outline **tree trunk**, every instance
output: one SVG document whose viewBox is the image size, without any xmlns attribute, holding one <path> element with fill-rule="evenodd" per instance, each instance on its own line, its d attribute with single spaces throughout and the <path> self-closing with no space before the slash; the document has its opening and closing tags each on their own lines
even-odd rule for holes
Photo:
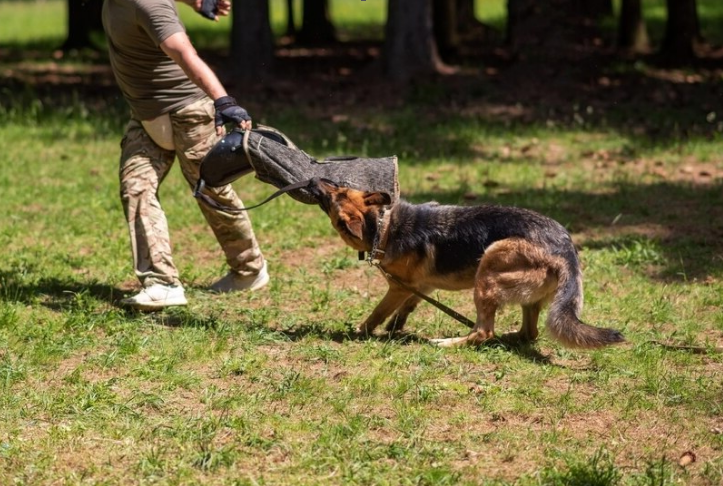
<svg viewBox="0 0 723 486">
<path fill-rule="evenodd" d="M 544 51 L 552 55 L 559 54 L 559 50 L 569 50 L 575 46 L 582 44 L 599 35 L 595 22 L 589 22 L 592 10 L 587 0 L 507 0 L 508 12 L 508 22 L 507 41 L 514 47 L 529 51 Z"/>
<path fill-rule="evenodd" d="M 476 18 L 475 9 L 475 0 L 456 0 L 456 14 L 458 22 L 458 25 L 464 29 L 467 29 L 480 23 Z"/>
<path fill-rule="evenodd" d="M 695 45 L 700 37 L 696 0 L 666 0 L 667 8 L 667 20 L 664 40 L 662 44 L 661 52 L 667 61 L 677 64 L 687 63 L 695 58 Z"/>
<path fill-rule="evenodd" d="M 295 19 L 294 8 L 294 0 L 286 0 L 287 12 L 287 19 L 286 36 L 291 38 L 295 37 L 296 33 Z"/>
<path fill-rule="evenodd" d="M 457 2 L 460 0 L 433 0 L 433 31 L 437 46 L 442 59 L 447 60 L 449 56 L 454 55 L 459 45 L 457 10 Z"/>
<path fill-rule="evenodd" d="M 335 29 L 330 19 L 328 4 L 328 0 L 303 0 L 303 10 L 302 27 L 298 34 L 297 40 L 303 44 L 323 44 L 332 43 L 336 41 Z"/>
<path fill-rule="evenodd" d="M 523 26 L 526 20 L 534 16 L 536 12 L 536 6 L 533 0 L 507 0 L 507 10 L 508 16 L 506 34 L 506 41 L 508 45 L 513 46 L 519 44 L 524 30 Z"/>
<path fill-rule="evenodd" d="M 232 3 L 231 59 L 234 67 L 234 75 L 243 79 L 252 79 L 258 82 L 261 75 L 268 74 L 273 67 L 274 53 L 274 40 L 270 24 L 269 5 L 269 0 L 237 0 Z"/>
<path fill-rule="evenodd" d="M 459 39 L 459 43 L 463 45 L 468 42 L 473 42 L 478 45 L 492 40 L 499 39 L 499 33 L 492 27 L 484 23 L 477 18 L 475 8 L 475 0 L 456 0 L 456 14 L 457 34 Z"/>
<path fill-rule="evenodd" d="M 94 48 L 91 38 L 91 32 L 96 31 L 102 31 L 102 1 L 92 0 L 67 0 L 67 35 L 66 39 L 61 47 L 62 50 L 67 51 L 74 49 L 90 48 Z"/>
<path fill-rule="evenodd" d="M 621 9 L 618 27 L 618 47 L 627 51 L 639 53 L 648 52 L 650 47 L 646 24 L 642 14 L 642 7 L 641 0 L 622 0 Z"/>
<path fill-rule="evenodd" d="M 483 34 L 491 28 L 477 19 L 475 9 L 475 0 L 456 0 L 456 8 L 457 30 L 460 36 L 464 37 L 470 35 L 475 35 L 480 36 L 479 31 L 483 31 Z"/>
<path fill-rule="evenodd" d="M 385 73 L 391 79 L 401 81 L 419 74 L 428 74 L 438 71 L 442 66 L 434 39 L 432 20 L 432 0 L 389 0 L 382 60 Z"/>
<path fill-rule="evenodd" d="M 612 0 L 579 0 L 580 4 L 580 13 L 590 18 L 597 19 L 608 16 L 612 16 L 614 12 Z"/>
</svg>

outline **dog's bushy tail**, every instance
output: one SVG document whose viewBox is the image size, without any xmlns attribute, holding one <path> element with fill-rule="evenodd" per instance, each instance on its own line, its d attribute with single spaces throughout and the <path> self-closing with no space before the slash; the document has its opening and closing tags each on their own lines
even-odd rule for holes
<svg viewBox="0 0 723 486">
<path fill-rule="evenodd" d="M 594 327 L 582 322 L 579 316 L 582 310 L 583 298 L 582 276 L 576 251 L 572 248 L 569 253 L 563 256 L 565 263 L 558 271 L 558 287 L 548 311 L 547 326 L 548 332 L 557 340 L 567 347 L 580 348 L 596 348 L 608 345 L 624 342 L 624 337 L 618 330 Z"/>
</svg>

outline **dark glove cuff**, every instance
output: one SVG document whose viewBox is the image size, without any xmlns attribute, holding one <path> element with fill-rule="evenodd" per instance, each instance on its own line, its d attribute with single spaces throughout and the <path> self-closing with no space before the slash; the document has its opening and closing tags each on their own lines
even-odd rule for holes
<svg viewBox="0 0 723 486">
<path fill-rule="evenodd" d="M 214 101 L 214 106 L 216 110 L 221 109 L 225 107 L 233 105 L 238 105 L 234 97 L 226 95 L 228 96 L 224 96 L 220 97 Z"/>
</svg>

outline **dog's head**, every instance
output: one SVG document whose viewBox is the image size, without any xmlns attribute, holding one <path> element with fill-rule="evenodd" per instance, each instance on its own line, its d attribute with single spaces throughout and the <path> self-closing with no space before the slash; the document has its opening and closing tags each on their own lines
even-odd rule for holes
<svg viewBox="0 0 723 486">
<path fill-rule="evenodd" d="M 320 206 L 330 218 L 333 226 L 348 245 L 359 251 L 370 251 L 376 230 L 380 211 L 382 207 L 391 204 L 392 199 L 389 194 L 382 192 L 367 192 L 340 186 L 330 180 L 319 179 L 312 182 L 308 188 L 317 200 Z"/>
</svg>

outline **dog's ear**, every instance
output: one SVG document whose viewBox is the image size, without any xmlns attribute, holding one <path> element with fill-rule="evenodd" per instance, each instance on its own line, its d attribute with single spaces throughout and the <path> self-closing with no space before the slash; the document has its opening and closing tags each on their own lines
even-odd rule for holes
<svg viewBox="0 0 723 486">
<path fill-rule="evenodd" d="M 344 222 L 347 228 L 352 235 L 361 240 L 363 239 L 363 224 L 361 219 L 357 218 L 352 218 Z"/>
<path fill-rule="evenodd" d="M 391 204 L 391 197 L 388 193 L 382 192 L 373 192 L 364 194 L 364 199 L 365 205 L 370 206 L 380 206 L 387 205 Z"/>
</svg>

